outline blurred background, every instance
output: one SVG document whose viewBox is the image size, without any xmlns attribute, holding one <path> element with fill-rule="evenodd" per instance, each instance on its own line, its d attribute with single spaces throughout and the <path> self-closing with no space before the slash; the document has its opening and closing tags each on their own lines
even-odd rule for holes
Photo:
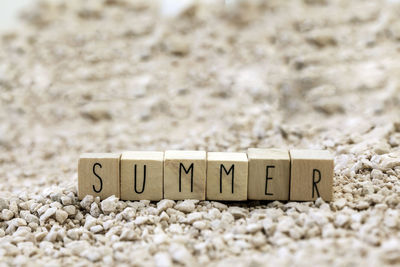
<svg viewBox="0 0 400 267">
<path fill-rule="evenodd" d="M 26 7 L 30 4 L 31 4 L 36 1 L 34 0 L 20 0 L 16 1 L 1 1 L 0 4 L 0 31 L 6 30 L 16 26 L 19 22 L 18 17 L 18 13 L 25 7 Z"/>
</svg>

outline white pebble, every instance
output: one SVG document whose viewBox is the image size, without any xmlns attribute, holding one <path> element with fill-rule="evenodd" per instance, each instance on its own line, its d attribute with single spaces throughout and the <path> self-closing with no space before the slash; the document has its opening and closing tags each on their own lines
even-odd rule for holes
<svg viewBox="0 0 400 267">
<path fill-rule="evenodd" d="M 230 207 L 228 210 L 233 216 L 235 219 L 244 218 L 247 216 L 247 211 L 245 209 L 237 207 Z"/>
<path fill-rule="evenodd" d="M 246 232 L 251 233 L 255 233 L 261 230 L 264 227 L 261 224 L 253 223 L 246 226 Z"/>
<path fill-rule="evenodd" d="M 90 210 L 90 207 L 94 200 L 94 197 L 91 195 L 86 195 L 82 200 L 80 203 L 81 207 L 87 210 Z"/>
<path fill-rule="evenodd" d="M 381 179 L 383 178 L 383 174 L 381 170 L 375 169 L 374 168 L 371 172 L 371 177 L 374 179 Z"/>
<path fill-rule="evenodd" d="M 350 219 L 347 215 L 343 214 L 338 214 L 336 217 L 335 222 L 335 226 L 339 227 L 343 227 L 344 226 L 348 223 Z"/>
<path fill-rule="evenodd" d="M 169 230 L 171 233 L 180 234 L 183 232 L 182 227 L 178 224 L 172 224 L 169 226 Z"/>
<path fill-rule="evenodd" d="M 58 208 L 53 207 L 55 208 L 51 208 L 47 209 L 45 213 L 40 217 L 40 221 L 43 222 L 44 222 L 56 213 L 57 209 Z"/>
<path fill-rule="evenodd" d="M 68 213 L 65 211 L 60 209 L 58 210 L 57 210 L 55 214 L 56 214 L 55 216 L 57 221 L 61 224 L 65 223 L 64 222 L 68 217 Z"/>
<path fill-rule="evenodd" d="M 19 212 L 18 206 L 16 202 L 17 201 L 11 201 L 9 206 L 9 210 L 13 212 L 14 214 L 18 214 Z"/>
<path fill-rule="evenodd" d="M 50 205 L 51 208 L 55 208 L 60 209 L 62 208 L 62 204 L 58 202 L 52 202 Z"/>
<path fill-rule="evenodd" d="M 96 225 L 97 221 L 98 220 L 90 215 L 87 215 L 85 221 L 85 223 L 84 228 L 86 229 L 90 229 L 92 226 Z"/>
<path fill-rule="evenodd" d="M 169 252 L 173 259 L 174 260 L 182 264 L 189 265 L 190 267 L 192 260 L 192 256 L 190 252 L 184 246 L 180 244 L 173 243 L 169 248 Z"/>
<path fill-rule="evenodd" d="M 99 218 L 100 213 L 101 213 L 97 203 L 95 202 L 94 202 L 91 204 L 90 213 L 92 216 L 97 218 L 98 216 Z"/>
<path fill-rule="evenodd" d="M 1 214 L 1 218 L 5 221 L 7 221 L 13 218 L 14 214 L 13 212 L 7 209 L 3 209 Z"/>
<path fill-rule="evenodd" d="M 101 207 L 102 211 L 106 214 L 108 214 L 112 212 L 115 212 L 116 210 L 118 200 L 119 199 L 114 196 L 110 196 L 101 202 Z"/>
<path fill-rule="evenodd" d="M 82 231 L 79 227 L 78 229 L 72 229 L 68 230 L 66 234 L 67 234 L 67 236 L 73 240 L 78 240 L 80 235 L 81 235 Z"/>
<path fill-rule="evenodd" d="M 145 216 L 139 216 L 141 217 L 137 217 L 134 222 L 136 225 L 141 225 L 147 223 L 149 220 L 149 218 Z"/>
<path fill-rule="evenodd" d="M 71 205 L 67 205 L 69 206 L 65 206 L 63 209 L 69 214 L 67 215 L 74 215 L 76 213 L 76 209 L 75 206 Z"/>
<path fill-rule="evenodd" d="M 138 235 L 131 229 L 125 228 L 122 232 L 120 237 L 121 241 L 133 241 L 138 239 Z"/>
<path fill-rule="evenodd" d="M 39 219 L 35 216 L 31 214 L 28 210 L 24 211 L 21 211 L 20 214 L 21 218 L 23 218 L 27 223 L 36 222 L 34 223 L 39 223 Z"/>
<path fill-rule="evenodd" d="M 187 213 L 191 212 L 195 210 L 195 205 L 193 201 L 189 200 L 185 200 L 175 205 L 175 209 L 176 209 L 183 212 Z"/>
<path fill-rule="evenodd" d="M 41 206 L 41 207 L 37 209 L 37 211 L 39 215 L 40 216 L 44 214 L 49 208 L 49 205 L 45 205 Z M 31 211 L 32 213 L 32 210 Z"/>
<path fill-rule="evenodd" d="M 0 211 L 5 210 L 3 209 L 8 209 L 9 206 L 7 201 L 5 199 L 1 198 L 0 199 Z"/>
<path fill-rule="evenodd" d="M 155 254 L 154 257 L 156 267 L 168 267 L 173 266 L 171 259 L 168 253 L 166 252 L 159 252 Z"/>
<path fill-rule="evenodd" d="M 207 228 L 207 225 L 205 221 L 197 221 L 193 223 L 193 227 L 197 228 L 195 229 L 203 230 Z"/>
<path fill-rule="evenodd" d="M 98 233 L 102 231 L 103 229 L 104 228 L 100 225 L 96 225 L 91 227 L 90 226 L 90 231 L 94 233 Z"/>
<path fill-rule="evenodd" d="M 62 196 L 61 198 L 61 202 L 64 206 L 71 205 L 72 203 L 72 199 L 70 197 L 66 196 Z"/>
<path fill-rule="evenodd" d="M 187 216 L 186 221 L 187 223 L 191 224 L 196 221 L 201 220 L 203 217 L 202 213 L 198 212 L 194 212 L 192 213 L 191 213 Z"/>
<path fill-rule="evenodd" d="M 218 202 L 212 202 L 212 205 L 216 208 L 221 211 L 224 210 L 225 210 L 229 207 L 228 206 L 222 203 Z"/>
</svg>

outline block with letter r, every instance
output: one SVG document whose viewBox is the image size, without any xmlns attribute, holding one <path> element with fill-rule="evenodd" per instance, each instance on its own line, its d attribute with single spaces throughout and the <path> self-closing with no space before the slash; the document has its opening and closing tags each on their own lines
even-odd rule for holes
<svg viewBox="0 0 400 267">
<path fill-rule="evenodd" d="M 290 150 L 291 164 L 291 175 L 290 196 L 290 200 L 299 201 L 311 201 L 316 199 L 319 197 L 326 201 L 332 201 L 332 196 L 334 163 L 334 159 L 330 152 L 325 150 Z"/>
</svg>

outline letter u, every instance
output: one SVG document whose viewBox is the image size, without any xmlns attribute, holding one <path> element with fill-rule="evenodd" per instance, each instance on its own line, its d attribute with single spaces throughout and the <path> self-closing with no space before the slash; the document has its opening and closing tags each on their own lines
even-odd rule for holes
<svg viewBox="0 0 400 267">
<path fill-rule="evenodd" d="M 141 191 L 138 191 L 137 186 L 137 166 L 135 163 L 134 168 L 134 189 L 137 194 L 139 194 L 143 193 L 145 189 L 146 179 L 146 165 L 144 165 L 143 178 L 143 183 Z"/>
</svg>

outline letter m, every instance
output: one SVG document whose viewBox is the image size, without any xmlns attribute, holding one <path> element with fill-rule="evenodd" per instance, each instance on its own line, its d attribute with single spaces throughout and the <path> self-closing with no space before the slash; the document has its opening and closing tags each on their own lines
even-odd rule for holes
<svg viewBox="0 0 400 267">
<path fill-rule="evenodd" d="M 189 174 L 190 171 L 191 181 L 191 192 L 193 192 L 193 174 L 194 164 L 192 163 L 187 170 L 184 165 L 181 163 L 180 162 L 179 171 L 179 192 L 181 192 L 182 182 L 181 184 L 182 174 L 182 168 L 185 174 Z"/>
</svg>

